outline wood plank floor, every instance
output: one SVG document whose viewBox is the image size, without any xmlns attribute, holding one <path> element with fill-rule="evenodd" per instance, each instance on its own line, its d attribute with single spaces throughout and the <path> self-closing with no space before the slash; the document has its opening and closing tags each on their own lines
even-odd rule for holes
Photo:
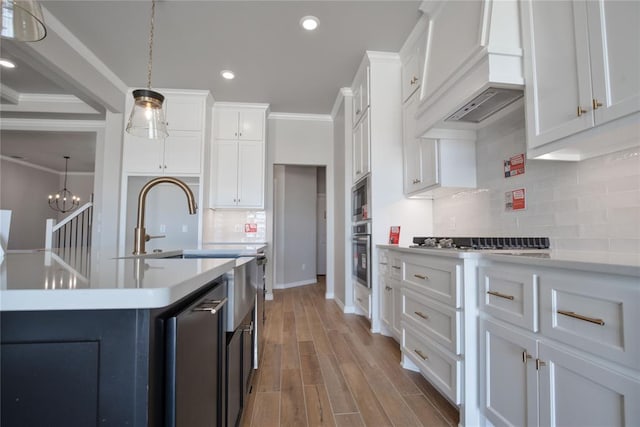
<svg viewBox="0 0 640 427">
<path fill-rule="evenodd" d="M 400 365 L 400 347 L 393 339 L 369 332 L 369 322 L 361 316 L 343 314 L 334 301 L 325 299 L 324 277 L 320 275 L 318 284 L 274 292 L 274 300 L 266 303 L 267 321 L 263 334 L 263 349 L 259 369 L 253 379 L 253 385 L 241 422 L 241 426 L 349 426 L 458 426 L 459 416 L 457 409 L 448 402 L 419 374 L 405 370 Z"/>
</svg>

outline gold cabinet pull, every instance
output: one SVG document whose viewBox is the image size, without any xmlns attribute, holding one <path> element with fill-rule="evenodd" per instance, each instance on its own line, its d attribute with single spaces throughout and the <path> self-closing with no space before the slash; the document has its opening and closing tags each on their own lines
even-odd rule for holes
<svg viewBox="0 0 640 427">
<path fill-rule="evenodd" d="M 528 359 L 532 359 L 532 357 L 525 349 L 522 353 L 522 358 L 523 364 L 527 364 Z"/>
<path fill-rule="evenodd" d="M 486 293 L 490 295 L 491 295 L 505 299 L 512 300 L 514 300 L 515 297 L 511 295 L 504 294 L 496 291 L 487 291 Z"/>
<path fill-rule="evenodd" d="M 598 109 L 598 108 L 603 106 L 603 105 L 599 100 L 594 98 L 592 101 L 593 108 L 594 110 Z"/>
<path fill-rule="evenodd" d="M 421 183 L 421 179 L 413 179 L 413 184 L 416 184 Z"/>
<path fill-rule="evenodd" d="M 428 276 L 418 274 L 414 274 L 414 277 L 422 280 L 427 280 L 428 278 Z"/>
<path fill-rule="evenodd" d="M 387 262 L 380 262 L 380 265 L 387 265 Z"/>
<path fill-rule="evenodd" d="M 546 366 L 546 362 L 542 361 L 542 360 L 537 358 L 536 361 L 536 370 L 540 370 L 540 367 L 545 366 Z"/>
<path fill-rule="evenodd" d="M 358 297 L 355 299 L 360 302 L 361 303 L 362 303 L 362 299 Z"/>
<path fill-rule="evenodd" d="M 388 286 L 385 286 L 385 290 L 390 291 L 392 290 L 392 288 Z"/>
<path fill-rule="evenodd" d="M 604 320 L 597 318 L 590 317 L 578 314 L 574 312 L 570 311 L 561 310 L 557 310 L 558 313 L 563 315 L 581 320 L 592 323 L 597 324 L 601 326 L 604 326 L 605 324 Z"/>
<path fill-rule="evenodd" d="M 577 116 L 580 117 L 588 112 L 586 110 L 580 106 L 578 106 L 577 109 Z"/>
<path fill-rule="evenodd" d="M 410 82 L 411 85 L 413 85 L 417 83 L 418 79 L 416 76 L 413 76 L 413 77 Z"/>
<path fill-rule="evenodd" d="M 426 360 L 429 358 L 423 352 L 417 349 L 414 349 L 414 352 L 420 357 L 424 360 Z"/>
<path fill-rule="evenodd" d="M 415 314 L 420 317 L 426 320 L 430 319 L 429 318 L 429 316 L 424 314 L 424 313 L 416 311 L 414 311 Z"/>
<path fill-rule="evenodd" d="M 393 265 L 392 268 L 400 270 L 401 268 L 402 267 Z"/>
</svg>

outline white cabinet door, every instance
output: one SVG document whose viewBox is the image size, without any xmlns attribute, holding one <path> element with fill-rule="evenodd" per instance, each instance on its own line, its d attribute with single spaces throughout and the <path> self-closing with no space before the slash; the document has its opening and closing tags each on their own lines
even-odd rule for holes
<svg viewBox="0 0 640 427">
<path fill-rule="evenodd" d="M 541 342 L 538 348 L 538 357 L 541 363 L 539 372 L 540 388 L 540 424 L 548 426 L 640 426 L 640 382 L 591 362 Z"/>
<path fill-rule="evenodd" d="M 389 281 L 394 284 L 392 285 L 393 291 L 393 318 L 392 327 L 395 337 L 400 341 L 402 334 L 402 328 L 401 323 L 402 315 L 404 307 L 404 301 L 399 280 L 395 279 L 390 279 Z"/>
<path fill-rule="evenodd" d="M 248 109 L 239 111 L 239 140 L 248 140 L 259 141 L 263 140 L 264 114 L 264 110 L 257 110 Z"/>
<path fill-rule="evenodd" d="M 123 168 L 126 173 L 144 173 L 152 175 L 162 175 L 164 168 L 163 154 L 164 152 L 164 140 L 155 140 L 133 136 L 127 133 L 124 138 L 123 159 Z"/>
<path fill-rule="evenodd" d="M 578 132 L 594 125 L 593 115 L 589 114 L 591 101 L 591 76 L 589 63 L 588 40 L 586 21 L 586 7 L 583 1 L 543 1 L 527 0 L 522 3 L 524 48 L 527 53 L 524 60 L 525 69 L 528 142 L 528 147 L 536 147 Z"/>
<path fill-rule="evenodd" d="M 171 136 L 171 130 L 182 130 L 201 131 L 202 127 L 203 111 L 203 102 L 201 97 L 173 95 L 169 95 L 165 101 L 166 107 L 166 112 L 167 126 Z"/>
<path fill-rule="evenodd" d="M 489 320 L 483 320 L 481 324 L 481 347 L 483 364 L 480 369 L 481 377 L 481 410 L 485 417 L 495 425 L 515 426 L 538 426 L 538 383 L 535 359 L 537 353 L 535 340 L 517 332 L 516 329 L 503 326 Z"/>
<path fill-rule="evenodd" d="M 587 2 L 591 70 L 593 78 L 593 97 L 592 106 L 594 110 L 596 124 L 604 123 L 640 110 L 640 1 L 610 1 L 598 0 Z"/>
<path fill-rule="evenodd" d="M 237 187 L 238 165 L 238 143 L 235 141 L 220 140 L 214 144 L 214 152 L 215 158 L 213 175 L 215 176 L 214 194 L 212 195 L 213 207 L 219 207 L 223 208 L 236 207 L 238 190 Z"/>
<path fill-rule="evenodd" d="M 405 194 L 409 194 L 421 188 L 422 182 L 422 175 L 420 153 L 420 139 L 415 137 L 416 127 L 416 121 L 415 116 L 418 99 L 417 96 L 412 96 L 403 106 L 403 149 L 404 161 L 404 190 Z"/>
<path fill-rule="evenodd" d="M 393 289 L 387 278 L 381 276 L 379 279 L 380 292 L 381 298 L 380 304 L 381 306 L 381 320 L 389 329 L 393 329 L 393 314 L 394 302 L 393 300 L 394 296 Z"/>
<path fill-rule="evenodd" d="M 237 204 L 240 207 L 257 208 L 263 208 L 264 182 L 264 142 L 239 141 L 238 146 L 238 185 Z"/>
<path fill-rule="evenodd" d="M 353 178 L 354 182 L 357 181 L 370 171 L 369 130 L 369 116 L 368 112 L 365 112 L 363 117 L 354 130 L 353 135 Z"/>
<path fill-rule="evenodd" d="M 421 164 L 422 180 L 421 187 L 425 189 L 436 185 L 440 183 L 439 174 L 439 160 L 438 156 L 439 142 L 434 139 L 423 139 L 425 138 L 419 140 L 419 157 Z M 455 165 L 448 165 L 454 169 Z M 465 173 L 469 173 L 466 170 Z"/>
<path fill-rule="evenodd" d="M 199 174 L 201 171 L 201 158 L 202 136 L 201 132 L 187 131 L 172 131 L 165 141 L 164 160 L 164 173 L 174 175 L 178 174 L 182 175 L 187 174 Z"/>
<path fill-rule="evenodd" d="M 216 119 L 214 122 L 214 126 L 216 126 L 216 138 L 229 140 L 234 139 L 238 139 L 238 121 L 239 119 L 237 110 L 231 109 L 218 108 L 215 109 Z"/>
</svg>

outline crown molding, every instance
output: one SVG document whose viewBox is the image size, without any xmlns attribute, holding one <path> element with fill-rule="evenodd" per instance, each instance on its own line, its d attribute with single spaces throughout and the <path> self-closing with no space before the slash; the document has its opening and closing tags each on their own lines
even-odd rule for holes
<svg viewBox="0 0 640 427">
<path fill-rule="evenodd" d="M 64 175 L 64 170 L 59 171 L 32 163 L 24 160 L 18 159 L 13 158 L 5 155 L 0 155 L 0 159 L 6 161 L 22 165 L 23 166 L 59 175 Z M 67 172 L 67 176 L 95 176 L 95 172 Z"/>
<path fill-rule="evenodd" d="M 214 102 L 214 108 L 251 108 L 264 110 L 268 110 L 270 104 L 264 103 L 252 103 L 230 102 Z"/>
<path fill-rule="evenodd" d="M 347 87 L 342 87 L 339 91 L 330 114 L 332 118 L 334 121 L 338 112 L 343 99 L 353 96 L 353 92 L 351 88 Z"/>
<path fill-rule="evenodd" d="M 333 122 L 332 116 L 328 114 L 313 114 L 291 113 L 285 113 L 273 112 L 268 115 L 268 119 L 279 120 L 289 120 L 310 121 Z"/>
</svg>

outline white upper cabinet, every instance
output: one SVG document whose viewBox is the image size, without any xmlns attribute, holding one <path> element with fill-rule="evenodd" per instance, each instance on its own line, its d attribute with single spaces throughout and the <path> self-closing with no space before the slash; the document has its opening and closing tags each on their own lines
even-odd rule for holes
<svg viewBox="0 0 640 427">
<path fill-rule="evenodd" d="M 619 134 L 612 138 L 584 132 L 640 111 L 640 8 L 640 3 L 633 1 L 539 1 L 523 0 L 521 6 L 525 57 L 527 133 L 528 154 L 532 157 L 578 160 L 625 148 L 629 141 Z M 626 133 L 632 134 L 635 128 L 631 127 Z M 603 133 L 607 129 L 597 129 Z M 617 127 L 625 127 L 626 123 Z"/>
<path fill-rule="evenodd" d="M 210 98 L 209 92 L 199 91 L 186 91 L 162 89 L 158 90 L 165 96 L 165 110 L 168 126 L 169 136 L 165 139 L 154 140 L 134 136 L 125 132 L 124 136 L 123 157 L 123 173 L 133 175 L 198 175 L 202 173 L 202 164 L 204 141 L 206 134 L 204 127 L 207 102 Z M 127 112 L 133 106 L 133 97 L 127 97 Z"/>
<path fill-rule="evenodd" d="M 427 28 L 428 24 L 426 19 L 421 19 L 407 39 L 400 52 L 402 64 L 402 101 L 406 102 L 413 93 L 421 86 L 423 69 L 424 65 L 427 36 Z"/>
<path fill-rule="evenodd" d="M 365 111 L 363 118 L 357 124 L 353 131 L 353 181 L 355 182 L 370 172 L 370 129 L 369 112 Z"/>
<path fill-rule="evenodd" d="M 369 83 L 370 75 L 369 66 L 363 66 L 359 71 L 352 85 L 353 96 L 352 101 L 353 105 L 352 106 L 353 122 L 354 128 L 367 111 L 369 107 L 370 91 Z"/>
<path fill-rule="evenodd" d="M 217 113 L 215 126 L 217 139 L 230 139 L 259 141 L 264 139 L 264 123 L 265 117 L 264 110 L 251 108 L 239 109 L 231 109 L 219 108 Z"/>
<path fill-rule="evenodd" d="M 216 103 L 214 109 L 214 124 L 216 137 L 211 152 L 211 172 L 212 184 L 210 188 L 209 206 L 213 208 L 229 208 L 262 209 L 264 205 L 265 159 L 265 124 L 267 105 L 261 104 Z"/>
</svg>

